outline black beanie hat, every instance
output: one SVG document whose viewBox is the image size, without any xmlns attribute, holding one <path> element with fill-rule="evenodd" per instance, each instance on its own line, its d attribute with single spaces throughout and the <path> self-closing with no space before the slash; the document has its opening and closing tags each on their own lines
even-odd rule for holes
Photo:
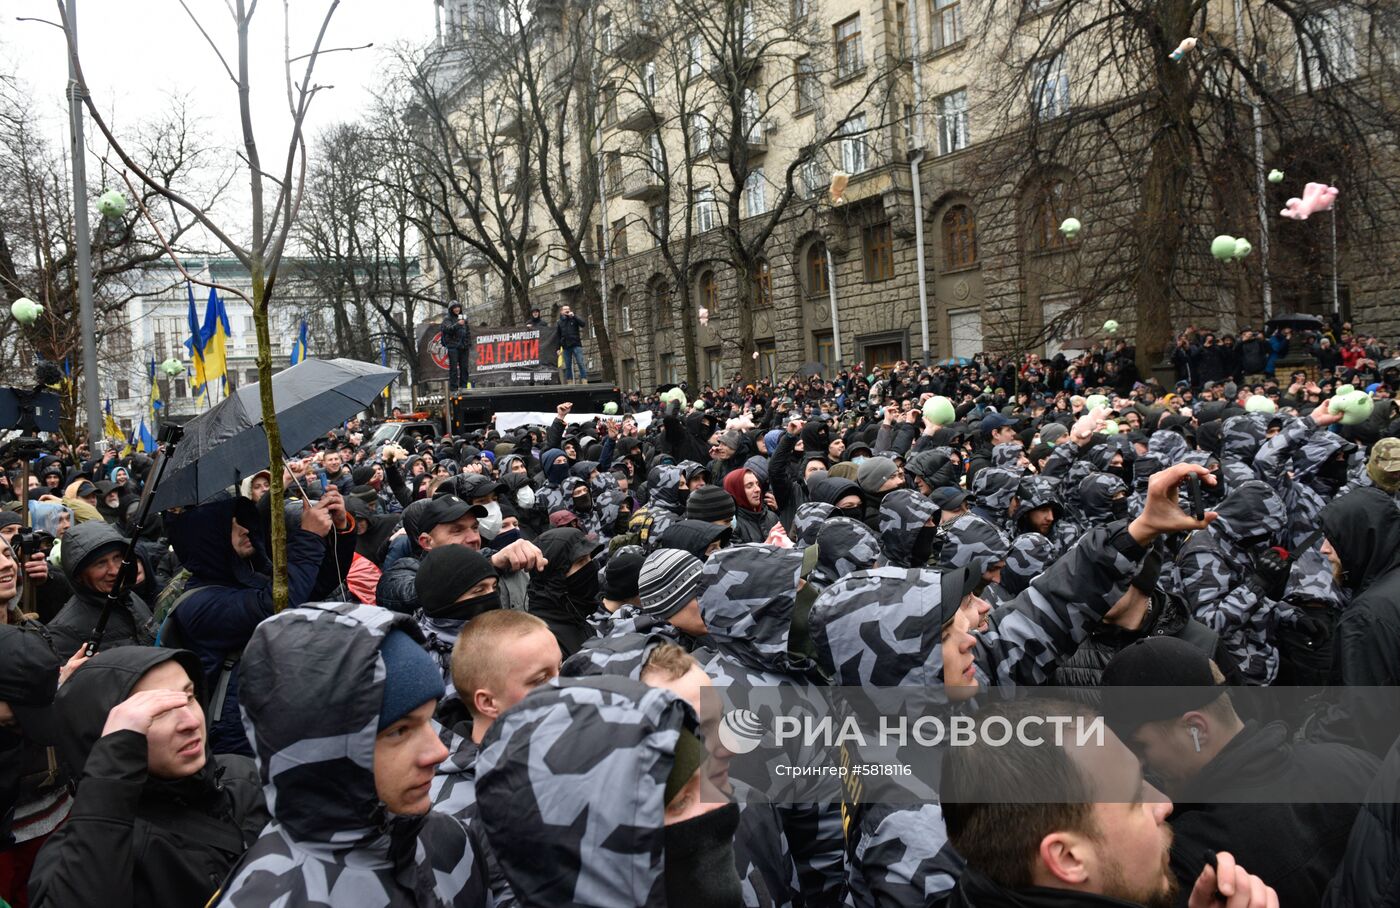
<svg viewBox="0 0 1400 908">
<path fill-rule="evenodd" d="M 691 492 L 687 500 L 686 509 L 686 517 L 707 522 L 730 519 L 737 512 L 734 498 L 719 485 L 705 485 Z"/>
<path fill-rule="evenodd" d="M 639 575 L 646 558 L 646 551 L 640 546 L 623 546 L 616 550 L 609 559 L 600 579 L 600 588 L 603 598 L 615 601 L 623 601 L 639 596 Z"/>
<path fill-rule="evenodd" d="M 352 468 L 352 484 L 355 486 L 365 486 L 369 484 L 373 477 L 374 473 L 374 469 L 372 465 L 368 464 L 362 464 Z"/>
<path fill-rule="evenodd" d="M 425 554 L 420 563 L 415 582 L 416 593 L 419 604 L 431 618 L 451 610 L 461 596 L 483 579 L 497 576 L 497 572 L 486 555 L 477 550 L 454 544 L 434 548 Z"/>
</svg>

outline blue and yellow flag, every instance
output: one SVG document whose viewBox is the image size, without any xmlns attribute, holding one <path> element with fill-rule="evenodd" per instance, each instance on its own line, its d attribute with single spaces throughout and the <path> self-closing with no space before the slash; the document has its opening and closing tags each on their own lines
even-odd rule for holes
<svg viewBox="0 0 1400 908">
<path fill-rule="evenodd" d="M 105 403 L 103 421 L 103 432 L 104 436 L 114 441 L 121 442 L 126 442 L 126 436 L 113 416 L 111 408 L 111 400 L 107 399 Z"/>
<path fill-rule="evenodd" d="M 388 367 L 389 363 L 388 360 L 387 345 L 385 341 L 381 339 L 380 362 L 381 366 Z M 382 393 L 383 399 L 390 400 L 390 386 L 386 385 Z"/>
<path fill-rule="evenodd" d="M 203 366 L 203 379 L 205 383 L 221 380 L 221 386 L 226 385 L 226 353 L 228 341 L 231 337 L 231 330 L 226 309 L 222 300 L 211 286 L 209 293 L 204 322 L 201 331 L 203 346 L 202 358 Z"/>
<path fill-rule="evenodd" d="M 153 357 L 148 364 L 148 377 L 151 384 L 149 400 L 149 412 L 154 421 L 157 412 L 163 408 L 163 404 L 160 393 L 159 382 L 157 376 L 157 366 Z"/>
<path fill-rule="evenodd" d="M 154 453 L 157 448 L 157 442 L 144 417 L 143 417 L 135 434 L 134 443 L 139 444 L 140 449 L 145 453 Z"/>
<path fill-rule="evenodd" d="M 290 359 L 290 365 L 294 366 L 309 356 L 308 324 L 306 320 L 302 319 L 300 323 L 297 341 L 294 342 Z"/>
</svg>

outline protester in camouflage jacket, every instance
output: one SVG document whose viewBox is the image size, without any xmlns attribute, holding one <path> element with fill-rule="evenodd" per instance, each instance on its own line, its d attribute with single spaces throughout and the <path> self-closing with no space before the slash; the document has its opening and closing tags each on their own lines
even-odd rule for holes
<svg viewBox="0 0 1400 908">
<path fill-rule="evenodd" d="M 340 603 L 324 603 L 283 611 L 260 624 L 243 656 L 243 714 L 273 818 L 235 869 L 216 904 L 236 908 L 271 905 L 364 908 L 435 905 L 474 906 L 487 904 L 485 877 L 464 823 L 439 812 L 407 817 L 388 814 L 377 795 L 373 758 L 387 668 L 378 650 L 391 630 L 400 630 L 422 643 L 421 633 L 409 617 L 381 608 Z"/>
</svg>

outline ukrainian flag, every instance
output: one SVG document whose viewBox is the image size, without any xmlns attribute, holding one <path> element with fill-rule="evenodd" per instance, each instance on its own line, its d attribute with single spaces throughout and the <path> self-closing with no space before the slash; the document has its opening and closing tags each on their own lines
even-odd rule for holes
<svg viewBox="0 0 1400 908">
<path fill-rule="evenodd" d="M 226 356 L 227 344 L 231 337 L 231 330 L 225 305 L 213 287 L 210 287 L 204 322 L 201 330 L 202 348 L 203 384 L 217 379 L 222 381 L 222 385 L 226 386 Z"/>
</svg>

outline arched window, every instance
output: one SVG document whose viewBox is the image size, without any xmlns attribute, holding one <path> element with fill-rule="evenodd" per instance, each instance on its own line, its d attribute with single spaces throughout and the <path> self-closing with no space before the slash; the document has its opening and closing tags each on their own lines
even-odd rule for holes
<svg viewBox="0 0 1400 908">
<path fill-rule="evenodd" d="M 1072 241 L 1059 231 L 1059 226 L 1068 214 L 1067 188 L 1063 180 L 1054 177 L 1042 180 L 1036 187 L 1032 202 L 1032 218 L 1031 237 L 1036 249 L 1042 251 L 1061 249 L 1071 245 Z"/>
<path fill-rule="evenodd" d="M 633 331 L 631 304 L 630 297 L 625 289 L 619 288 L 616 294 L 616 317 L 621 332 L 625 333 Z"/>
<path fill-rule="evenodd" d="M 828 291 L 828 276 L 825 244 L 819 240 L 809 245 L 804 256 L 804 282 L 808 295 L 813 296 L 825 295 Z"/>
<path fill-rule="evenodd" d="M 944 263 L 944 269 L 949 270 L 969 267 L 977 263 L 977 250 L 975 218 L 970 208 L 965 205 L 955 205 L 947 210 L 942 219 L 942 228 Z"/>
<path fill-rule="evenodd" d="M 654 294 L 657 322 L 658 327 L 664 327 L 668 328 L 674 326 L 674 302 L 670 287 L 664 283 L 657 285 L 654 289 Z"/>
<path fill-rule="evenodd" d="M 707 309 L 711 313 L 717 312 L 718 302 L 716 279 L 714 271 L 707 268 L 701 275 L 698 284 L 698 306 Z"/>
<path fill-rule="evenodd" d="M 770 265 L 766 259 L 759 259 L 755 265 L 754 288 L 754 308 L 768 308 L 773 305 L 772 276 Z"/>
</svg>

